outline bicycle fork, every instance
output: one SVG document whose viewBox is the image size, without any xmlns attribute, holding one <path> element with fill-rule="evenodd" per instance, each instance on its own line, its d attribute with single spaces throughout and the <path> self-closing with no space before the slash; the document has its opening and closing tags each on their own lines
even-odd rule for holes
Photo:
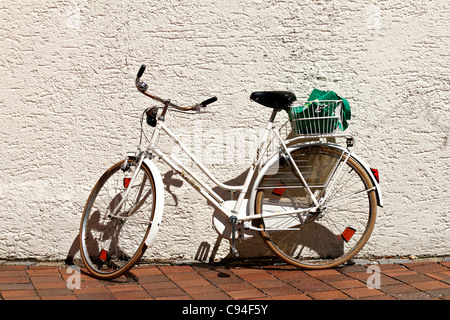
<svg viewBox="0 0 450 320">
<path fill-rule="evenodd" d="M 108 217 L 112 219 L 115 218 L 121 219 L 123 220 L 127 218 L 118 216 L 117 215 L 120 209 L 129 196 L 130 191 L 139 172 L 139 170 L 145 158 L 145 154 L 143 151 L 138 157 L 138 161 L 135 169 L 128 184 L 125 189 L 125 191 L 121 200 Z M 121 167 L 122 171 L 126 172 L 124 171 L 130 170 L 128 160 L 129 160 L 128 156 L 126 156 L 124 162 Z"/>
</svg>

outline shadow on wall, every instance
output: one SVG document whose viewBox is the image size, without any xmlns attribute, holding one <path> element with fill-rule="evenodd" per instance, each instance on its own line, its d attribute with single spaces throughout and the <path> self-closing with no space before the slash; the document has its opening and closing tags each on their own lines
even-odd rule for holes
<svg viewBox="0 0 450 320">
<path fill-rule="evenodd" d="M 175 205 L 178 205 L 178 200 L 175 194 L 172 192 L 171 187 L 180 187 L 184 184 L 182 180 L 174 179 L 173 176 L 174 175 L 173 171 L 169 171 L 164 175 L 163 180 L 165 187 L 165 191 L 172 196 L 175 202 Z M 65 260 L 65 264 L 72 265 L 75 257 L 80 251 L 80 236 L 79 233 L 73 241 L 70 247 L 67 255 Z M 113 203 L 117 197 L 121 197 L 118 195 L 113 198 Z M 98 216 L 98 220 L 100 219 Z"/>
<path fill-rule="evenodd" d="M 256 233 L 254 237 L 241 241 L 237 239 L 235 244 L 240 256 L 236 261 L 247 258 L 261 258 L 274 257 L 274 255 L 264 242 L 262 237 Z M 193 258 L 197 261 L 212 263 L 220 261 L 231 261 L 235 259 L 234 255 L 230 252 L 224 257 L 217 258 L 217 256 L 222 240 L 229 242 L 231 247 L 231 241 L 228 236 L 225 238 L 218 234 L 214 245 L 206 241 L 201 241 L 197 250 Z M 163 180 L 165 187 L 165 191 L 173 197 L 176 206 L 178 202 L 177 196 L 171 190 L 172 187 L 181 187 L 184 181 L 174 178 L 174 171 L 169 171 L 164 174 Z M 74 257 L 80 252 L 80 236 L 78 235 L 73 241 L 65 260 L 66 264 L 72 265 L 74 261 Z M 337 238 L 334 234 L 323 226 L 315 222 L 304 225 L 304 230 L 311 229 L 321 229 L 321 235 L 332 238 Z M 293 251 L 300 247 L 305 247 L 312 248 L 315 252 L 320 253 L 320 248 L 314 248 L 314 244 L 306 238 L 298 239 L 297 243 L 290 244 Z M 247 170 L 234 178 L 223 183 L 229 185 L 242 185 L 247 175 Z M 224 199 L 229 199 L 233 197 L 233 194 L 230 195 L 230 191 L 224 190 L 217 187 L 213 189 L 218 195 Z M 222 214 L 217 210 L 213 212 L 214 217 Z M 248 200 L 251 191 L 245 196 Z M 286 251 L 290 251 L 291 248 L 282 248 Z M 226 218 L 224 224 L 228 229 Z M 228 232 L 222 232 L 226 235 Z M 231 230 L 229 233 L 231 238 Z"/>
<path fill-rule="evenodd" d="M 270 252 L 261 240 L 259 236 L 254 239 L 251 239 L 241 243 L 239 241 L 236 245 L 242 257 L 262 256 L 260 255 L 265 254 Z M 200 243 L 196 253 L 193 258 L 198 261 L 206 262 L 204 261 L 213 262 L 216 258 L 221 242 L 223 238 L 219 234 L 213 246 L 209 242 L 203 241 Z M 178 201 L 177 197 L 171 188 L 174 187 L 178 188 L 183 185 L 183 181 L 175 178 L 174 176 L 174 172 L 170 170 L 164 174 L 163 180 L 167 194 L 171 195 L 176 206 L 178 205 Z M 75 257 L 80 251 L 80 236 L 79 233 L 73 241 L 68 251 L 65 261 L 66 264 L 71 265 L 73 264 Z M 224 183 L 231 185 L 236 184 L 236 185 L 243 184 L 247 172 L 243 172 L 237 177 L 230 180 Z M 223 190 L 217 187 L 213 190 L 220 195 L 224 199 L 229 199 L 230 195 L 229 191 Z M 230 254 L 222 259 L 228 259 L 234 257 Z M 265 250 L 262 252 L 258 249 Z"/>
</svg>

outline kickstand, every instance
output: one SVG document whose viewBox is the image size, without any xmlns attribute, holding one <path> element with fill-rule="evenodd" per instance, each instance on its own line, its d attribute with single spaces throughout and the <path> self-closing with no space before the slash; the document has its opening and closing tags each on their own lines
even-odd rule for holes
<svg viewBox="0 0 450 320">
<path fill-rule="evenodd" d="M 238 219 L 237 218 L 235 215 L 232 215 L 229 219 L 230 224 L 231 222 L 232 228 L 232 244 L 230 249 L 234 256 L 237 258 L 239 257 L 239 253 L 235 246 L 235 238 L 236 224 Z"/>
</svg>

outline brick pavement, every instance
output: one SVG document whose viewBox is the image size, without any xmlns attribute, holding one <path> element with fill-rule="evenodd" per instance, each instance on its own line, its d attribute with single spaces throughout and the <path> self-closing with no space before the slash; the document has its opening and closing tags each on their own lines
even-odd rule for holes
<svg viewBox="0 0 450 320">
<path fill-rule="evenodd" d="M 68 267 L 64 265 L 15 264 L 7 263 L 0 265 L 0 299 L 7 300 L 450 300 L 450 262 L 446 261 L 396 264 L 378 264 L 379 269 L 368 272 L 368 266 L 355 265 L 325 270 L 301 270 L 288 266 L 240 267 L 210 266 L 190 266 L 150 265 L 136 266 L 127 275 L 112 281 L 101 281 L 91 277 L 81 269 L 80 280 L 80 288 L 69 289 L 67 285 L 73 274 L 68 272 Z M 367 282 L 375 286 L 379 284 L 378 288 L 368 288 Z"/>
</svg>

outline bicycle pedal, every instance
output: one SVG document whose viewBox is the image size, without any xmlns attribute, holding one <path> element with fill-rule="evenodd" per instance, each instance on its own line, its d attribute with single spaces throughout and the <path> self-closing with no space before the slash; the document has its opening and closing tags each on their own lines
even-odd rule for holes
<svg viewBox="0 0 450 320">
<path fill-rule="evenodd" d="M 235 246 L 235 240 L 236 224 L 238 220 L 237 216 L 236 215 L 232 215 L 229 219 L 230 224 L 231 222 L 232 228 L 232 244 L 230 248 L 230 249 L 232 253 L 236 258 L 239 257 L 239 253 Z"/>
<path fill-rule="evenodd" d="M 231 253 L 237 258 L 239 257 L 239 253 L 237 249 L 233 246 L 233 247 L 230 248 Z"/>
</svg>

